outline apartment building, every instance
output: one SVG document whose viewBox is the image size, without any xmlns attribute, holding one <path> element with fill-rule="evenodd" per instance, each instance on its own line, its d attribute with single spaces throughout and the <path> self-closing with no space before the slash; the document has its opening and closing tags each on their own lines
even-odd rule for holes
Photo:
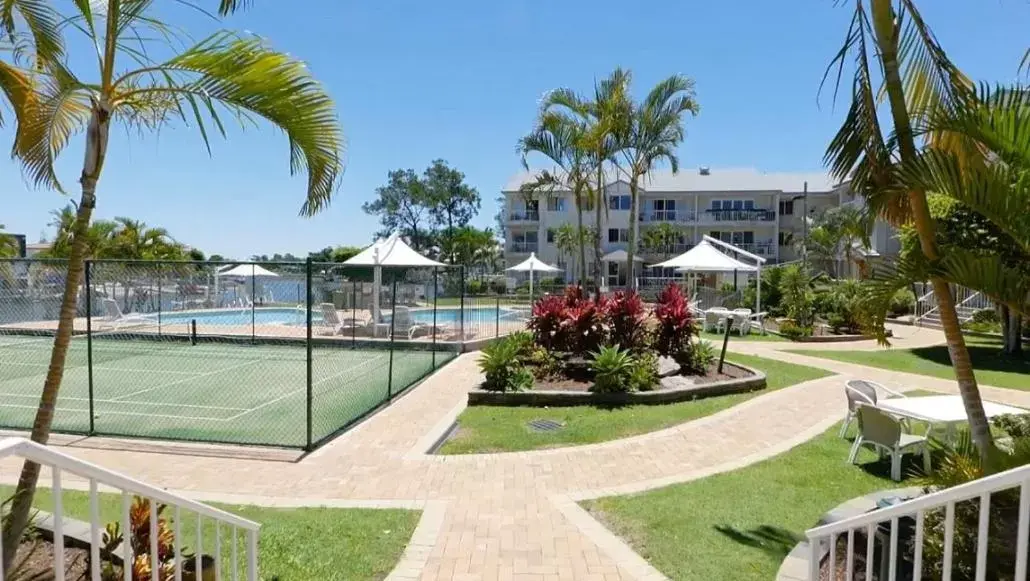
<svg viewBox="0 0 1030 581">
<path fill-rule="evenodd" d="M 693 171 L 657 172 L 642 179 L 638 201 L 638 240 L 642 240 L 647 229 L 657 227 L 670 231 L 661 224 L 671 225 L 678 234 L 673 242 L 654 247 L 638 244 L 637 256 L 640 260 L 632 276 L 672 276 L 645 267 L 688 250 L 705 235 L 723 240 L 775 263 L 798 259 L 795 242 L 803 237 L 805 212 L 814 217 L 829 208 L 848 203 L 858 203 L 846 184 L 838 184 L 826 173 L 762 173 L 754 169 L 720 169 L 703 167 Z M 505 207 L 505 256 L 508 264 L 515 264 L 533 252 L 542 260 L 565 269 L 568 278 L 575 270 L 576 257 L 560 251 L 554 242 L 556 230 L 563 224 L 576 224 L 576 207 L 570 191 L 531 195 L 522 194 L 520 187 L 534 178 L 533 172 L 523 172 L 513 177 L 504 187 Z M 609 286 L 624 286 L 630 274 L 626 269 L 626 250 L 629 234 L 631 197 L 627 181 L 613 176 L 606 186 L 600 228 L 602 236 L 602 261 Z M 595 212 L 590 208 L 584 214 L 584 226 L 595 227 Z M 593 264 L 593 250 L 588 250 L 587 264 Z"/>
</svg>

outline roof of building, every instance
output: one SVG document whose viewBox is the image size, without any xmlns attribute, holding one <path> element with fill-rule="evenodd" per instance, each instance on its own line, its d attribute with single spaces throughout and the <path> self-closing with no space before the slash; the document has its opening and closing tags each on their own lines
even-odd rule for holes
<svg viewBox="0 0 1030 581">
<path fill-rule="evenodd" d="M 699 170 L 682 170 L 676 174 L 667 170 L 652 172 L 641 180 L 642 189 L 647 192 L 679 192 L 768 191 L 801 192 L 807 180 L 809 192 L 828 192 L 833 190 L 840 184 L 826 172 L 789 172 L 763 173 L 754 168 L 711 168 L 705 173 Z M 505 185 L 503 191 L 508 192 L 518 191 L 521 185 L 533 179 L 540 172 L 536 171 L 523 171 L 510 178 Z M 608 171 L 607 185 L 617 181 L 625 181 L 624 177 L 616 177 Z"/>
</svg>

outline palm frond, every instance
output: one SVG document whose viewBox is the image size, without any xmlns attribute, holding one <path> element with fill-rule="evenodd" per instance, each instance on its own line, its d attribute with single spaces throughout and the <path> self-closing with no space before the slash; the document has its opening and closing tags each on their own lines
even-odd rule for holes
<svg viewBox="0 0 1030 581">
<path fill-rule="evenodd" d="M 986 255 L 962 248 L 951 248 L 934 267 L 934 273 L 951 282 L 978 290 L 996 302 L 1004 304 L 1025 315 L 1030 315 L 1030 269 L 1025 265 L 1013 266 L 998 255 Z"/>
<path fill-rule="evenodd" d="M 51 1 L 46 0 L 0 0 L 0 27 L 13 45 L 16 32 L 16 14 L 21 17 L 33 42 L 33 51 L 37 65 L 57 60 L 63 55 L 64 46 L 59 24 L 61 16 L 53 9 Z"/>
<path fill-rule="evenodd" d="M 39 77 L 39 85 L 34 97 L 34 103 L 25 110 L 16 132 L 13 155 L 18 158 L 34 185 L 64 191 L 54 169 L 56 159 L 71 137 L 84 129 L 88 123 L 91 113 L 92 90 L 81 82 L 67 69 L 58 63 L 53 62 L 46 64 L 50 74 Z"/>
<path fill-rule="evenodd" d="M 265 119 L 284 131 L 289 139 L 291 174 L 306 170 L 308 176 L 307 199 L 300 213 L 307 215 L 315 214 L 329 204 L 343 170 L 344 142 L 333 102 L 324 89 L 310 74 L 303 63 L 271 49 L 259 38 L 241 38 L 230 32 L 218 32 L 172 59 L 150 69 L 139 69 L 123 76 L 114 83 L 119 90 L 113 105 L 156 114 L 163 110 L 196 123 L 206 144 L 208 140 L 205 117 L 221 129 L 218 107 L 226 108 L 243 122 L 253 114 Z M 137 85 L 137 78 L 154 74 L 158 75 L 153 83 Z"/>
<path fill-rule="evenodd" d="M 31 107 L 33 107 L 36 96 L 33 89 L 33 81 L 30 73 L 0 59 L 0 92 L 11 106 L 17 122 L 21 123 Z M 3 111 L 0 107 L 0 128 L 4 123 Z"/>
<path fill-rule="evenodd" d="M 1030 94 L 1030 88 L 1022 86 L 992 88 L 984 83 L 978 90 L 975 98 L 938 109 L 929 119 L 927 125 L 927 131 L 961 133 L 977 144 L 977 152 L 991 161 L 999 161 L 1015 167 L 1030 168 Z"/>
</svg>

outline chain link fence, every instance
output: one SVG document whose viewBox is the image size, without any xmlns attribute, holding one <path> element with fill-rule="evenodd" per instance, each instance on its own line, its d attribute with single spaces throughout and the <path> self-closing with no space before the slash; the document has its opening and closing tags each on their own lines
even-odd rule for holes
<svg viewBox="0 0 1030 581">
<path fill-rule="evenodd" d="M 73 334 L 55 414 L 54 431 L 83 434 L 313 448 L 381 407 L 460 353 L 470 343 L 523 329 L 531 307 L 528 296 L 478 292 L 472 295 L 462 268 L 376 268 L 312 262 L 195 262 L 87 260 L 77 296 Z M 65 261 L 0 260 L 0 428 L 27 429 L 32 426 L 52 350 L 67 273 Z"/>
</svg>

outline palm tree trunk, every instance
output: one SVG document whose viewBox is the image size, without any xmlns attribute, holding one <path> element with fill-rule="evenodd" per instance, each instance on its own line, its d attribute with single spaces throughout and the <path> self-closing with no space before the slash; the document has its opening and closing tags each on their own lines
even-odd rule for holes
<svg viewBox="0 0 1030 581">
<path fill-rule="evenodd" d="M 954 301 L 947 282 L 938 276 L 930 279 L 937 300 L 939 314 L 958 385 L 969 423 L 972 438 L 985 460 L 993 447 L 993 441 L 969 355 L 960 327 Z M 903 161 L 911 162 L 918 157 L 906 103 L 898 58 L 898 43 L 896 17 L 891 0 L 871 0 L 873 26 L 875 31 L 877 47 L 883 64 L 885 86 L 899 149 Z M 908 196 L 922 252 L 929 260 L 936 260 L 939 256 L 935 238 L 935 224 L 929 212 L 925 191 L 911 190 Z"/>
<path fill-rule="evenodd" d="M 634 268 L 634 257 L 636 249 L 637 223 L 637 205 L 638 191 L 637 178 L 635 175 L 629 184 L 631 197 L 629 220 L 629 226 L 627 250 L 627 268 L 629 287 L 631 289 L 637 289 Z"/>
<path fill-rule="evenodd" d="M 601 295 L 602 279 L 605 273 L 603 272 L 602 255 L 601 244 L 602 246 L 602 216 L 603 206 L 605 202 L 604 189 L 603 166 L 598 165 L 595 213 L 594 249 L 595 255 L 594 260 L 595 270 L 594 283 L 595 298 L 599 299 Z"/>
<path fill-rule="evenodd" d="M 586 251 L 586 243 L 585 232 L 583 224 L 583 212 L 582 205 L 577 205 L 577 225 L 576 240 L 579 252 L 579 276 L 578 284 L 584 286 L 587 274 Z"/>
<path fill-rule="evenodd" d="M 86 135 L 86 151 L 81 179 L 81 197 L 76 215 L 58 324 L 50 361 L 39 405 L 31 433 L 31 440 L 41 444 L 48 442 L 70 342 L 73 333 L 79 287 L 82 277 L 87 246 L 87 232 L 95 202 L 95 191 L 106 153 L 110 121 L 110 109 L 108 105 L 95 102 Z M 2 534 L 4 571 L 9 571 L 28 519 L 40 472 L 40 465 L 25 460 Z"/>
</svg>

